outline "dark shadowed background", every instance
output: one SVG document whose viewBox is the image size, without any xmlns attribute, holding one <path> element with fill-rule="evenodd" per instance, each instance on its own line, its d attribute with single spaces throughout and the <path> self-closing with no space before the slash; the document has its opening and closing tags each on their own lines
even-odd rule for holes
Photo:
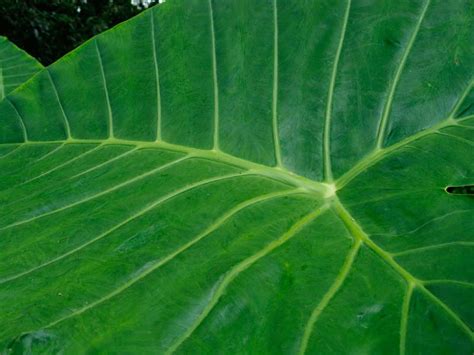
<svg viewBox="0 0 474 355">
<path fill-rule="evenodd" d="M 0 0 L 0 35 L 4 36 L 36 58 L 44 65 L 48 65 L 93 36 L 141 12 L 147 7 L 157 4 L 159 0 L 26 0 Z"/>
</svg>

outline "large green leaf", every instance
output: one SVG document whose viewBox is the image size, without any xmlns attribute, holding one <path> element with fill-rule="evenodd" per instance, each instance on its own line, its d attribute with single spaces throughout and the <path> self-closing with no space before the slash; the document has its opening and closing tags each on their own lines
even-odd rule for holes
<svg viewBox="0 0 474 355">
<path fill-rule="evenodd" d="M 473 287 L 474 203 L 471 186 L 474 182 L 474 90 L 473 6 L 471 1 L 428 1 L 170 0 L 88 42 L 36 76 L 0 103 L 1 135 L 0 160 L 0 346 L 6 352 L 59 353 L 270 353 L 469 354 L 473 352 Z"/>
<path fill-rule="evenodd" d="M 0 102 L 8 94 L 26 81 L 40 70 L 42 69 L 42 65 L 37 61 L 25 52 L 21 50 L 2 36 L 0 36 Z"/>
</svg>

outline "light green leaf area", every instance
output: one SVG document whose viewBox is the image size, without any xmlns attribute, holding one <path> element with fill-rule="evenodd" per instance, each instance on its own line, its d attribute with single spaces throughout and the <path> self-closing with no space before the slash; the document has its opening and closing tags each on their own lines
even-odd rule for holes
<svg viewBox="0 0 474 355">
<path fill-rule="evenodd" d="M 421 1 L 170 0 L 91 40 L 40 73 L 0 103 L 0 347 L 6 353 L 93 353 L 300 354 L 469 354 L 473 353 L 474 301 L 474 89 L 474 9 L 471 1 Z"/>
<path fill-rule="evenodd" d="M 12 91 L 25 82 L 44 67 L 39 62 L 7 40 L 8 39 L 0 35 L 0 101 Z"/>
</svg>

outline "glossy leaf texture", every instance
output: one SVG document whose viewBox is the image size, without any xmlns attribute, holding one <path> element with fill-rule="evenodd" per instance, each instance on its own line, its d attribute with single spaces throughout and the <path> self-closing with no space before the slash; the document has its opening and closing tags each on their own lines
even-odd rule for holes
<svg viewBox="0 0 474 355">
<path fill-rule="evenodd" d="M 9 42 L 7 38 L 0 36 L 0 101 L 12 91 L 25 82 L 44 67 L 36 60 L 10 42 Z"/>
<path fill-rule="evenodd" d="M 474 148 L 474 17 L 472 1 L 420 1 L 169 0 L 96 37 L 41 72 L 0 103 L 0 345 L 6 353 L 116 353 L 385 354 L 470 354 L 473 347 Z"/>
</svg>

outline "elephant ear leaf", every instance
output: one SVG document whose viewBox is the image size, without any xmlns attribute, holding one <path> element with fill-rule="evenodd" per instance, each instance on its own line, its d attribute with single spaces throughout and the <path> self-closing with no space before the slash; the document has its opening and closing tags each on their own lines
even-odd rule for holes
<svg viewBox="0 0 474 355">
<path fill-rule="evenodd" d="M 0 102 L 7 95 L 29 79 L 44 67 L 39 62 L 28 54 L 10 42 L 7 38 L 0 36 Z"/>
<path fill-rule="evenodd" d="M 304 354 L 469 354 L 473 352 L 474 302 L 474 153 L 474 20 L 472 0 L 434 1 L 169 0 L 92 39 L 42 71 L 0 102 L 0 348 L 7 353 L 91 353 Z"/>
</svg>

